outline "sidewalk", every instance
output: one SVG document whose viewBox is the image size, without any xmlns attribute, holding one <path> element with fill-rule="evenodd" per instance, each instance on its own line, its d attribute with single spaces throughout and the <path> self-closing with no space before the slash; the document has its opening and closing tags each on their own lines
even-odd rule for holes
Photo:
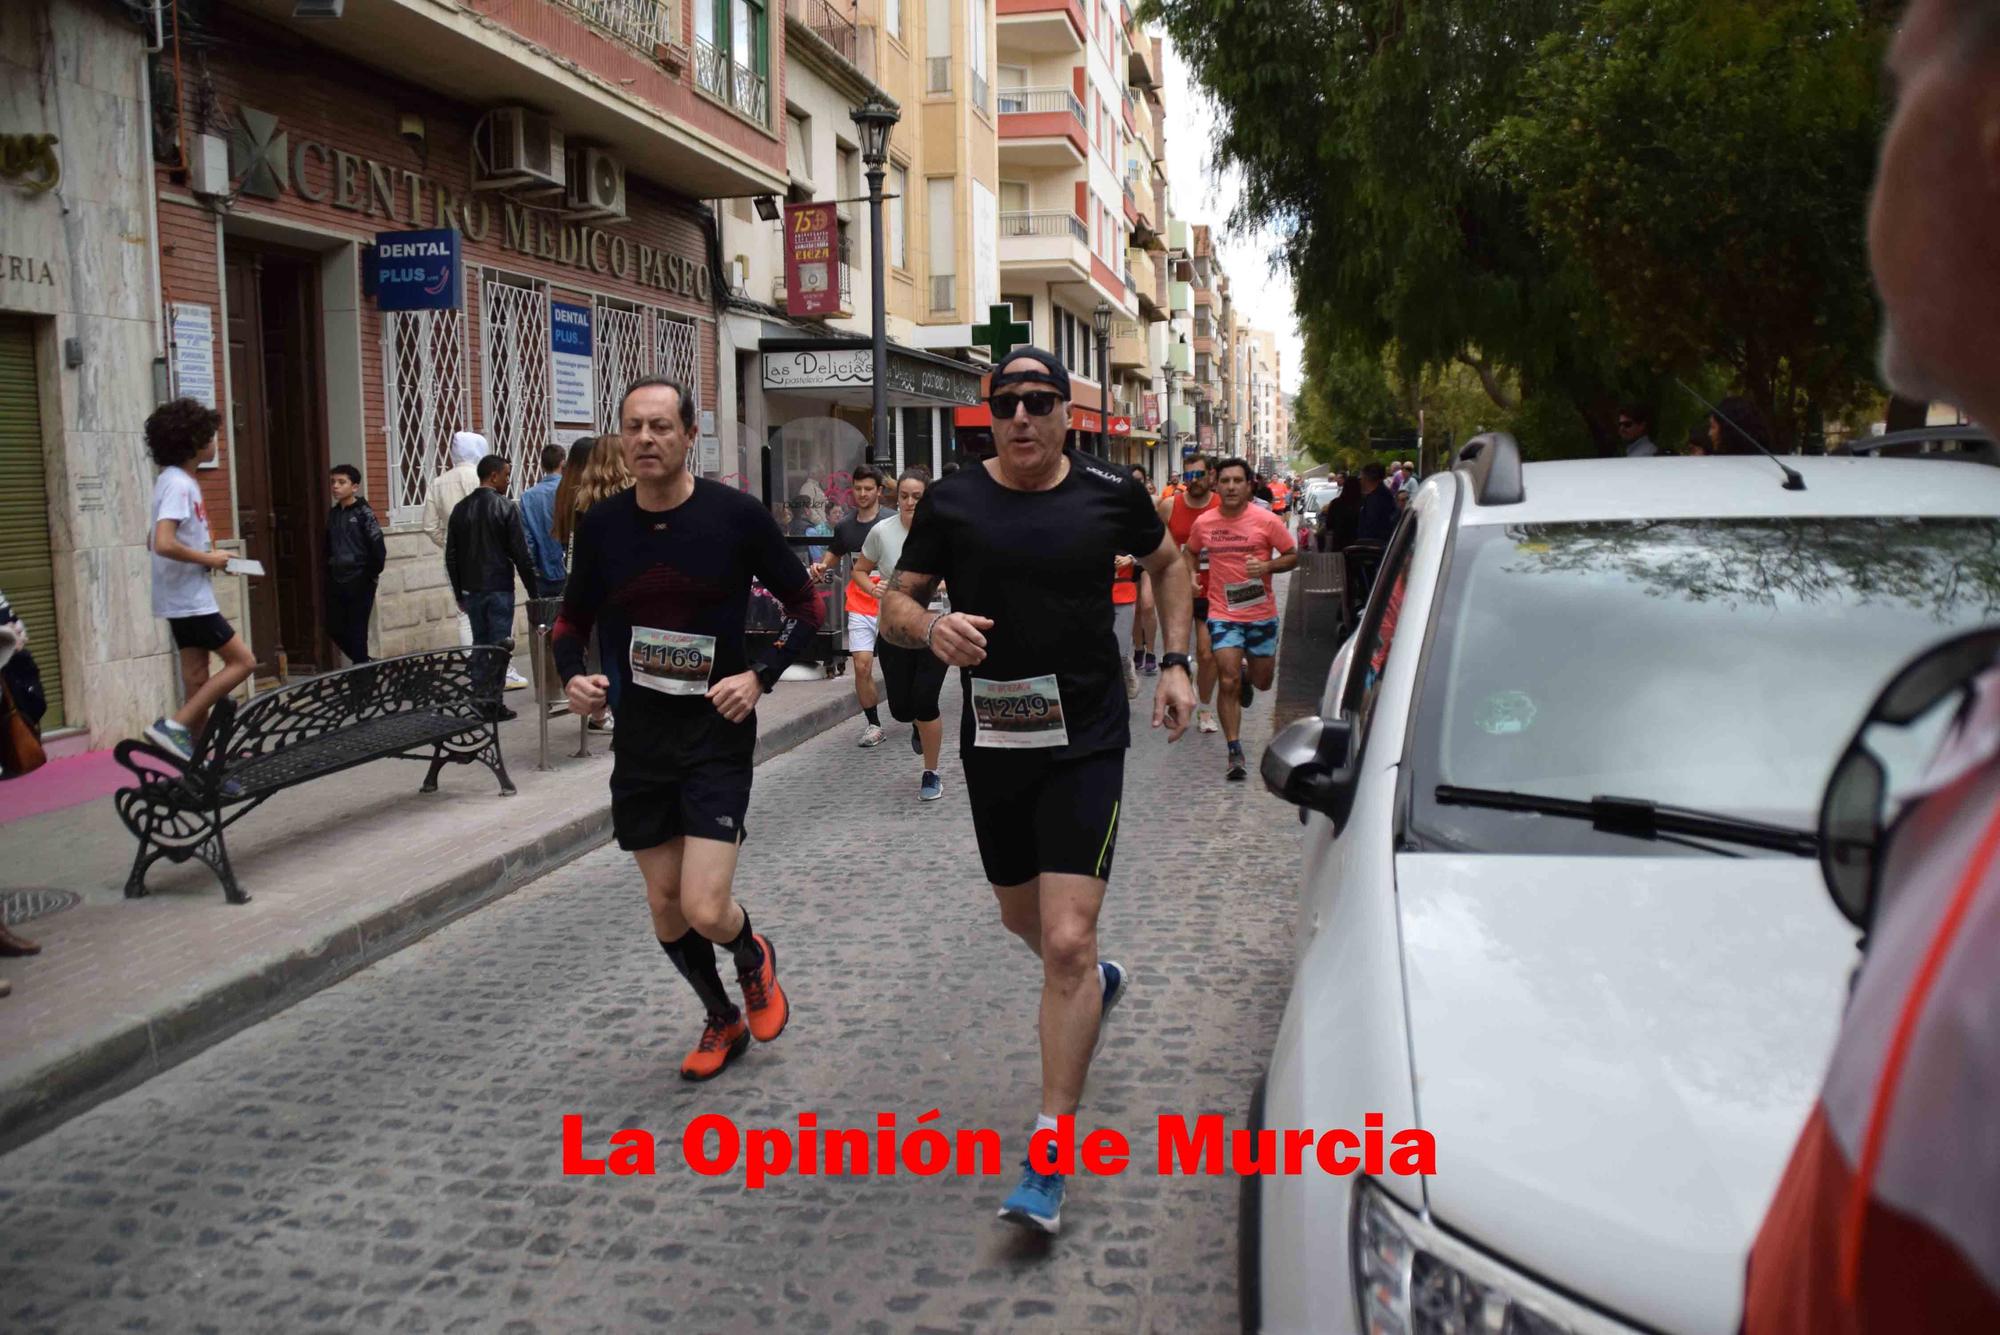
<svg viewBox="0 0 2000 1335">
<path fill-rule="evenodd" d="M 609 736 L 591 734 L 591 756 L 575 759 L 579 728 L 574 718 L 551 719 L 551 771 L 537 771 L 537 722 L 521 691 L 508 696 L 521 717 L 501 727 L 503 755 L 519 795 L 504 798 L 484 766 L 448 766 L 434 795 L 417 793 L 426 767 L 408 761 L 383 760 L 281 792 L 228 829 L 228 853 L 251 904 L 231 907 L 212 873 L 199 862 L 154 864 L 147 899 L 126 900 L 122 890 L 137 846 L 106 797 L 0 824 L 0 891 L 67 891 L 82 898 L 79 905 L 20 925 L 19 931 L 44 946 L 40 956 L 0 962 L 15 991 L 0 1001 L 0 1151 L 18 1144 L 92 1105 L 132 1086 L 609 840 Z M 759 764 L 858 714 L 850 677 L 782 685 L 759 706 Z"/>
</svg>

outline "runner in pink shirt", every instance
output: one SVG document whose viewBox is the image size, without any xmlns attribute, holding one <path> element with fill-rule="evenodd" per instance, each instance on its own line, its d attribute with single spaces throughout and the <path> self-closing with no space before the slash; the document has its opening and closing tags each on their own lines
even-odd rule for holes
<svg viewBox="0 0 2000 1335">
<path fill-rule="evenodd" d="M 1242 710 L 1251 704 L 1256 690 L 1271 690 L 1274 678 L 1279 613 L 1272 588 L 1272 575 L 1296 567 L 1299 552 L 1283 520 L 1270 511 L 1251 505 L 1251 473 L 1243 459 L 1228 459 L 1215 466 L 1220 505 L 1199 515 L 1182 550 L 1192 572 L 1205 552 L 1208 559 L 1208 629 L 1220 680 L 1217 701 L 1228 752 L 1227 780 L 1243 781 L 1248 774 L 1239 737 Z"/>
</svg>

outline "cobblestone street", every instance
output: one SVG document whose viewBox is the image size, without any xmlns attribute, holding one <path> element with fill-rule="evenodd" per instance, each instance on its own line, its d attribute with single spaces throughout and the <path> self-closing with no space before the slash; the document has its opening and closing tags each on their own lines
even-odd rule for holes
<svg viewBox="0 0 2000 1335">
<path fill-rule="evenodd" d="M 708 1085 L 684 1084 L 675 1067 L 698 1031 L 693 999 L 653 942 L 630 858 L 610 847 L 577 861 L 0 1159 L 0 1323 L 12 1330 L 1017 1330 L 1211 1331 L 1236 1329 L 1236 1178 L 1156 1174 L 1157 1117 L 1220 1111 L 1239 1124 L 1279 1016 L 1290 973 L 1297 822 L 1256 783 L 1224 785 L 1222 738 L 1191 733 L 1174 748 L 1143 728 L 1129 762 L 1117 859 L 1101 929 L 1105 953 L 1132 966 L 1135 991 L 1111 1022 L 1078 1124 L 1124 1130 L 1134 1159 L 1123 1176 L 1072 1178 L 1061 1238 L 1043 1247 L 992 1217 L 1015 1177 L 1037 1101 L 1036 962 L 1002 927 L 980 875 L 950 723 L 943 802 L 921 807 L 903 730 L 874 751 L 854 747 L 857 720 L 759 768 L 737 890 L 758 926 L 775 940 L 795 1012 L 789 1030 Z M 1001 1176 L 778 1177 L 762 1190 L 690 1172 L 679 1151 L 681 1130 L 700 1113 L 723 1112 L 740 1127 L 790 1128 L 809 1110 L 823 1128 L 868 1127 L 886 1110 L 906 1129 L 933 1107 L 943 1129 L 994 1127 L 1006 1140 Z M 560 1119 L 579 1113 L 592 1154 L 620 1127 L 644 1127 L 660 1142 L 656 1177 L 563 1177 Z M 1268 696 L 1244 720 L 1253 767 L 1272 714 Z"/>
</svg>

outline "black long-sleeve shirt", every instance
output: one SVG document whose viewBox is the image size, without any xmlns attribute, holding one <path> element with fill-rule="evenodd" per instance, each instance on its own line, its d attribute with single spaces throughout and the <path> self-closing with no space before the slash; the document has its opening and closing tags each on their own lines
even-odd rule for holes
<svg viewBox="0 0 2000 1335">
<path fill-rule="evenodd" d="M 753 497 L 706 479 L 696 479 L 691 497 L 669 511 L 642 510 L 635 487 L 593 505 L 577 522 L 571 571 L 561 612 L 553 633 L 556 662 L 563 681 L 583 671 L 591 628 L 603 626 L 610 659 L 603 668 L 620 679 L 624 714 L 639 700 L 671 706 L 690 698 L 704 710 L 711 708 L 700 697 L 633 690 L 632 666 L 635 629 L 671 636 L 714 637 L 710 684 L 749 669 L 744 633 L 753 578 L 780 602 L 785 612 L 781 632 L 757 665 L 769 679 L 788 666 L 821 623 L 820 605 L 807 572 L 768 513 Z"/>
</svg>

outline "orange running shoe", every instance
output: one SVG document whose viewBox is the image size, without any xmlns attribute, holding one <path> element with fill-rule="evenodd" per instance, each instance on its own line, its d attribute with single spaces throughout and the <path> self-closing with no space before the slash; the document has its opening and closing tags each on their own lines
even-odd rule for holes
<svg viewBox="0 0 2000 1335">
<path fill-rule="evenodd" d="M 753 937 L 763 952 L 763 964 L 754 974 L 737 974 L 743 992 L 750 1033 L 760 1042 L 771 1042 L 779 1037 L 789 1021 L 789 1005 L 787 997 L 777 980 L 775 948 L 762 933 L 753 933 Z"/>
<path fill-rule="evenodd" d="M 748 1049 L 750 1038 L 749 1031 L 740 1015 L 726 1023 L 718 1022 L 713 1016 L 708 1019 L 696 1048 L 687 1055 L 680 1067 L 684 1080 L 703 1081 L 719 1075 L 731 1060 Z"/>
</svg>

